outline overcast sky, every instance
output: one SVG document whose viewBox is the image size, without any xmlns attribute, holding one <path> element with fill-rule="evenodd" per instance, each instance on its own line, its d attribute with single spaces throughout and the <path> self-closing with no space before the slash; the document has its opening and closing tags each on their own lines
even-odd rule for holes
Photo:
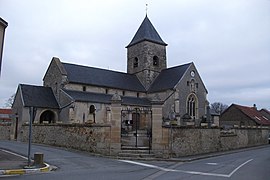
<svg viewBox="0 0 270 180">
<path fill-rule="evenodd" d="M 208 90 L 208 99 L 210 103 L 221 102 L 229 105 L 233 103 L 249 106 L 256 104 L 260 108 L 270 109 L 270 0 L 153 0 L 65 0 L 0 0 L 0 16 L 9 23 L 6 31 L 2 69 L 0 80 L 0 107 L 5 105 L 8 98 L 16 92 L 18 84 L 42 85 L 42 79 L 53 56 L 60 58 L 62 62 L 72 63 L 126 72 L 126 48 L 146 15 L 145 4 L 148 3 L 148 16 L 164 41 L 168 43 L 167 50 L 168 67 L 176 66 L 189 62 L 194 62 Z"/>
</svg>

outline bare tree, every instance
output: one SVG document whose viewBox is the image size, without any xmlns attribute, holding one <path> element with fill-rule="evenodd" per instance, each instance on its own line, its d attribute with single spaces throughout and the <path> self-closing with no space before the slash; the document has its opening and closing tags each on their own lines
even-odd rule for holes
<svg viewBox="0 0 270 180">
<path fill-rule="evenodd" d="M 228 107 L 229 106 L 220 102 L 213 102 L 215 103 L 211 103 L 211 107 L 212 111 L 217 112 L 215 113 L 220 114 L 225 111 Z"/>
<path fill-rule="evenodd" d="M 11 95 L 7 101 L 6 100 L 5 107 L 12 107 L 13 102 L 15 97 L 15 94 L 12 95 L 12 97 Z"/>
</svg>

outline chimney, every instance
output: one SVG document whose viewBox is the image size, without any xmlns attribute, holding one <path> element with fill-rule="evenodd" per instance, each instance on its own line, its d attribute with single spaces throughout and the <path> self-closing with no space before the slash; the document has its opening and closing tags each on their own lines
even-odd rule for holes
<svg viewBox="0 0 270 180">
<path fill-rule="evenodd" d="M 257 108 L 256 104 L 253 104 L 253 108 L 257 110 Z"/>
</svg>

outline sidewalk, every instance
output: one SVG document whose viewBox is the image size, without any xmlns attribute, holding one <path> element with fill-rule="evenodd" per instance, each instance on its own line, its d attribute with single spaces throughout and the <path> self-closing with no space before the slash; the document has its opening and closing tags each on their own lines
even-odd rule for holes
<svg viewBox="0 0 270 180">
<path fill-rule="evenodd" d="M 0 175 L 5 175 L 24 174 L 34 173 L 43 172 L 47 172 L 50 170 L 50 166 L 47 164 L 44 165 L 44 167 L 38 168 L 29 168 L 27 169 L 25 168 L 28 164 L 27 158 L 12 152 L 2 149 L 0 149 Z"/>
</svg>

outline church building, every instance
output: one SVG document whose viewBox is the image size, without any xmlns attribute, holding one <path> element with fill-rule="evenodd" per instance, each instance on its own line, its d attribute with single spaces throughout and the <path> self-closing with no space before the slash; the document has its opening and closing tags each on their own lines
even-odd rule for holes
<svg viewBox="0 0 270 180">
<path fill-rule="evenodd" d="M 22 123 L 29 122 L 29 108 L 34 107 L 35 115 L 33 119 L 33 123 L 91 124 L 112 124 L 112 117 L 116 117 L 113 113 L 112 108 L 116 103 L 121 110 L 118 121 L 121 131 L 121 137 L 128 137 L 136 131 L 136 137 L 140 136 L 151 137 L 155 128 L 162 128 L 153 126 L 153 122 L 159 122 L 164 126 L 186 126 L 190 125 L 195 126 L 199 126 L 200 122 L 205 120 L 208 103 L 207 98 L 207 90 L 193 62 L 187 63 L 172 67 L 167 67 L 166 44 L 162 39 L 146 15 L 135 35 L 127 46 L 127 71 L 126 73 L 69 63 L 54 56 L 43 78 L 43 86 L 39 86 L 19 84 L 13 105 L 14 122 L 17 122 L 13 132 L 15 140 Z M 152 115 L 155 104 L 161 106 L 159 119 L 155 119 Z M 131 138 L 121 139 L 122 145 L 130 145 Z M 144 140 L 136 141 L 136 146 L 145 146 Z"/>
</svg>

